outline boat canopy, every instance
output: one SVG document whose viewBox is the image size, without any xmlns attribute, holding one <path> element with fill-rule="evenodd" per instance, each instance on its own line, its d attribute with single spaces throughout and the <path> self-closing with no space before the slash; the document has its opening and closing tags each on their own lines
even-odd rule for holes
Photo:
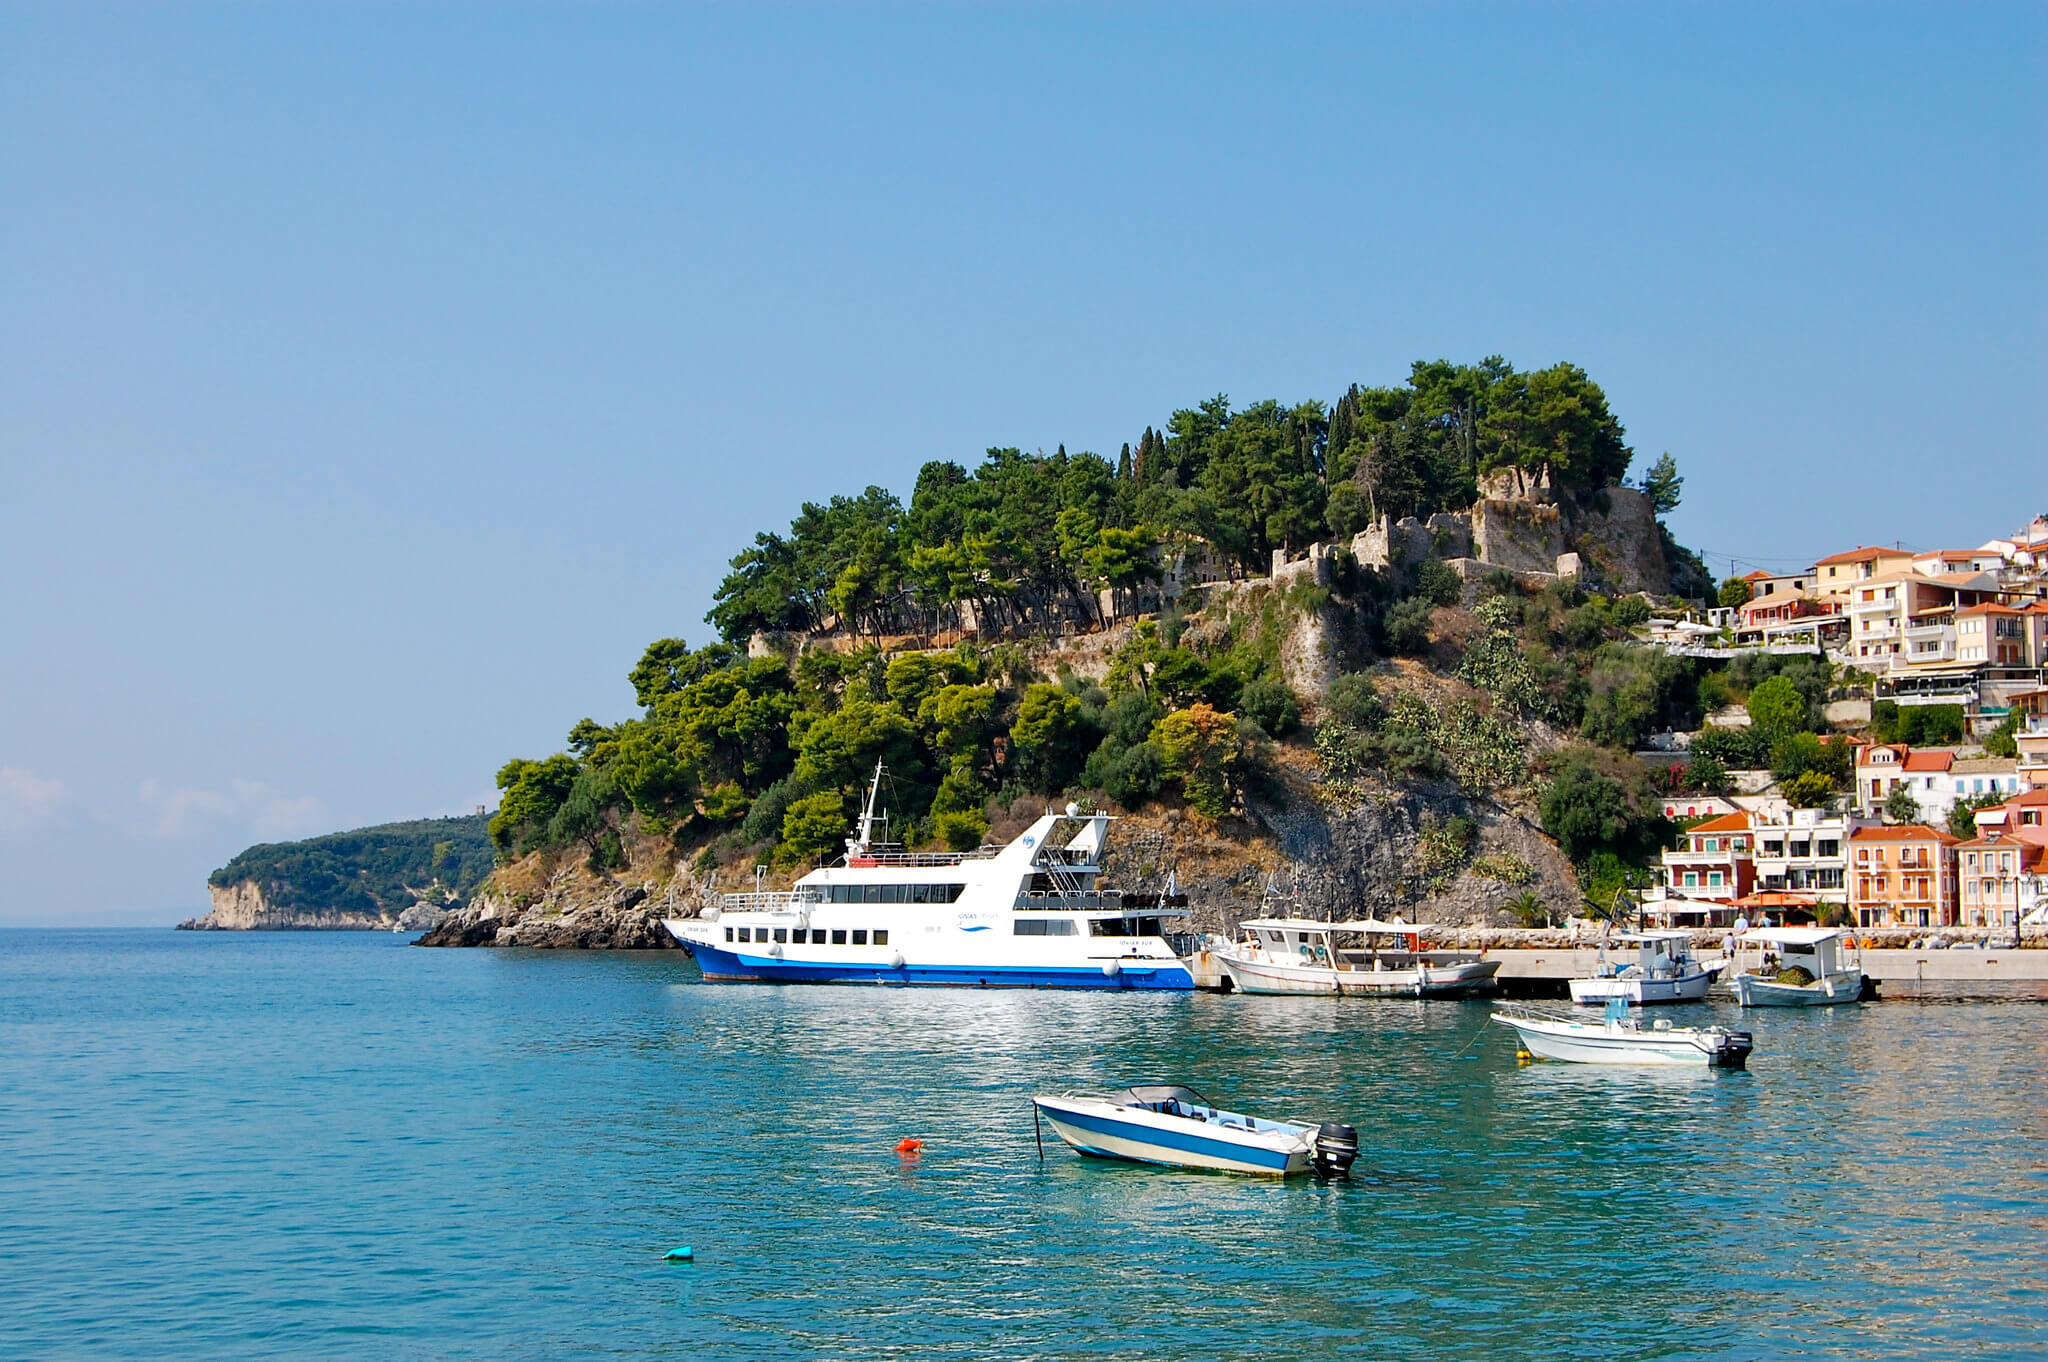
<svg viewBox="0 0 2048 1362">
<path fill-rule="evenodd" d="M 1241 921 L 1239 929 L 1282 930 L 1313 933 L 1348 932 L 1405 935 L 1434 932 L 1441 924 L 1420 924 L 1370 919 L 1331 922 L 1311 919 L 1276 919 L 1263 918 Z"/>
<path fill-rule="evenodd" d="M 1136 1085 L 1125 1089 L 1111 1099 L 1119 1105 L 1142 1105 L 1149 1106 L 1163 1102 L 1173 1101 L 1211 1108 L 1214 1104 L 1193 1089 L 1180 1085 Z"/>
<path fill-rule="evenodd" d="M 1843 928 L 1753 928 L 1737 937 L 1738 941 L 1758 941 L 1782 945 L 1809 946 L 1844 937 L 1848 934 Z"/>
</svg>

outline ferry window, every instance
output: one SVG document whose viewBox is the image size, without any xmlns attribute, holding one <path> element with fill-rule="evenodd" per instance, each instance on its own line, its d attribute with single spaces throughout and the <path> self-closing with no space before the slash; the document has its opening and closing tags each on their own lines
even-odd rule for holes
<svg viewBox="0 0 2048 1362">
<path fill-rule="evenodd" d="M 743 942 L 751 942 L 751 929 L 746 927 L 742 927 L 738 929 L 738 941 Z"/>
<path fill-rule="evenodd" d="M 863 945 L 867 944 L 867 931 L 864 929 L 854 929 L 852 932 L 852 945 Z"/>
<path fill-rule="evenodd" d="M 909 901 L 907 893 L 907 886 L 899 885 L 886 886 L 884 901 L 893 904 L 901 904 Z"/>
<path fill-rule="evenodd" d="M 1046 930 L 1048 935 L 1072 936 L 1076 934 L 1075 925 L 1071 920 L 1062 919 L 1047 921 Z"/>
<path fill-rule="evenodd" d="M 1020 919 L 1015 920 L 1013 924 L 1014 935 L 1021 936 L 1041 936 L 1047 933 L 1047 921 L 1040 919 Z"/>
<path fill-rule="evenodd" d="M 826 944 L 826 932 L 822 929 L 812 929 L 810 933 L 810 944 Z"/>
<path fill-rule="evenodd" d="M 773 933 L 774 941 L 778 943 L 785 943 L 787 939 L 787 929 L 783 928 L 774 928 Z"/>
<path fill-rule="evenodd" d="M 730 943 L 734 941 L 734 929 L 730 927 L 724 928 L 724 938 L 726 942 Z"/>
<path fill-rule="evenodd" d="M 881 894 L 883 886 L 868 885 L 862 887 L 860 901 L 867 904 L 876 904 L 882 902 Z"/>
<path fill-rule="evenodd" d="M 831 944 L 836 945 L 842 945 L 846 944 L 847 934 L 844 929 L 834 929 L 831 933 Z"/>
<path fill-rule="evenodd" d="M 874 944 L 879 946 L 888 944 L 888 931 L 885 929 L 879 929 L 874 932 Z"/>
</svg>

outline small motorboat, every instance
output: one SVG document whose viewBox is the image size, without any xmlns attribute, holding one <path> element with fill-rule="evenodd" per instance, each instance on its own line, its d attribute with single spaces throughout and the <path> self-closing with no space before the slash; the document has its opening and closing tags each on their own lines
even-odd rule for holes
<svg viewBox="0 0 2048 1362">
<path fill-rule="evenodd" d="M 1569 989 L 1573 1004 L 1600 1006 L 1616 996 L 1636 1005 L 1701 1001 L 1725 962 L 1703 965 L 1691 952 L 1691 934 L 1683 931 L 1646 931 L 1617 934 L 1611 942 L 1622 947 L 1635 947 L 1634 958 L 1623 963 L 1610 958 L 1608 942 L 1602 944 L 1600 966 L 1594 977 L 1570 980 Z"/>
<path fill-rule="evenodd" d="M 1514 1028 L 1530 1056 L 1568 1062 L 1619 1065 L 1688 1065 L 1742 1069 L 1754 1047 L 1752 1034 L 1715 1026 L 1706 1028 L 1676 1027 L 1661 1019 L 1647 1028 L 1629 1015 L 1627 1000 L 1618 996 L 1609 999 L 1604 1017 L 1597 1022 L 1567 1013 L 1551 1013 L 1520 1005 L 1501 1004 L 1490 1020 Z"/>
<path fill-rule="evenodd" d="M 1496 990 L 1499 962 L 1483 960 L 1477 951 L 1423 950 L 1421 938 L 1435 929 L 1430 925 L 1368 919 L 1332 923 L 1302 918 L 1258 918 L 1241 923 L 1239 940 L 1211 952 L 1238 991 L 1255 994 L 1293 994 L 1458 997 Z"/>
<path fill-rule="evenodd" d="M 1269 1120 L 1224 1110 L 1190 1088 L 1178 1085 L 1140 1085 L 1105 1094 L 1072 1092 L 1033 1098 L 1034 1109 L 1063 1141 L 1083 1155 L 1181 1167 L 1282 1176 L 1311 1172 L 1326 1177 L 1345 1176 L 1358 1153 L 1357 1133 L 1352 1125 Z"/>
<path fill-rule="evenodd" d="M 1848 933 L 1838 928 L 1763 928 L 1751 930 L 1736 938 L 1736 967 L 1729 980 L 1740 1006 L 1819 1006 L 1856 1002 L 1863 996 L 1867 981 L 1858 960 L 1844 960 L 1841 946 Z"/>
</svg>

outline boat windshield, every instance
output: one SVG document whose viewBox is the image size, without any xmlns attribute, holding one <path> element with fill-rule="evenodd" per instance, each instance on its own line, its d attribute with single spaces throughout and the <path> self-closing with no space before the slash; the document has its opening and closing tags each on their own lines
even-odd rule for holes
<svg viewBox="0 0 2048 1362">
<path fill-rule="evenodd" d="M 1117 1100 L 1119 1105 L 1141 1106 L 1157 1110 L 1167 1103 L 1176 1103 L 1213 1108 L 1213 1103 L 1191 1088 L 1178 1085 L 1140 1085 L 1127 1088 Z"/>
</svg>

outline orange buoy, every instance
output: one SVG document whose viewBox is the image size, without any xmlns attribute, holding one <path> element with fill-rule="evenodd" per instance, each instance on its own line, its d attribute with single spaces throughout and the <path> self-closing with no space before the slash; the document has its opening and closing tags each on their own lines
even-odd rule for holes
<svg viewBox="0 0 2048 1362">
<path fill-rule="evenodd" d="M 904 1155 L 914 1155 L 920 1153 L 925 1142 L 915 1137 L 905 1137 L 895 1147 L 895 1152 Z"/>
</svg>

